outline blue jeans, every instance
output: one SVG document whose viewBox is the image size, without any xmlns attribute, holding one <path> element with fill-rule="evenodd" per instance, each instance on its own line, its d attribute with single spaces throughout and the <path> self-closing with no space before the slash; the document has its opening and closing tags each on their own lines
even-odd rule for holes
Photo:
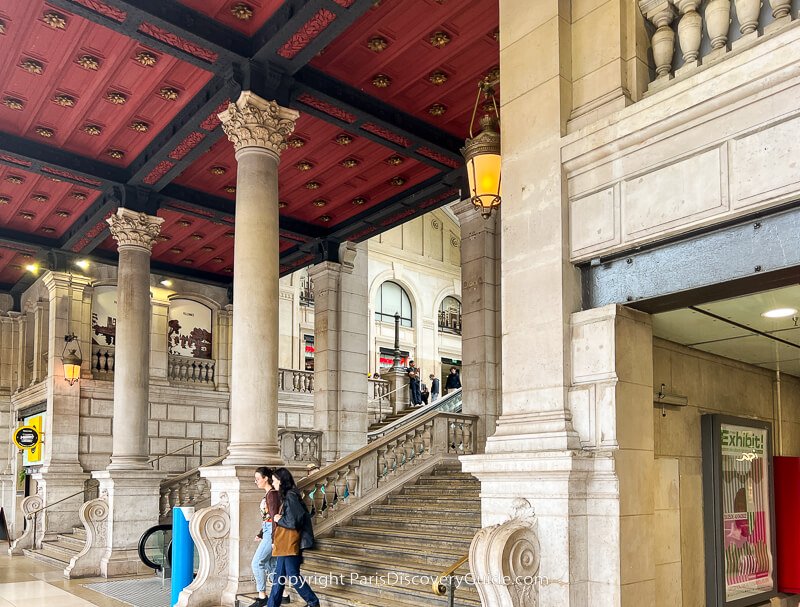
<svg viewBox="0 0 800 607">
<path fill-rule="evenodd" d="M 277 558 L 272 556 L 272 523 L 268 522 L 264 522 L 262 526 L 263 534 L 262 539 L 257 548 L 252 561 L 252 569 L 256 583 L 256 588 L 258 592 L 266 592 L 266 584 L 268 578 L 272 582 L 275 571 Z"/>
<path fill-rule="evenodd" d="M 318 607 L 320 603 L 319 599 L 304 578 L 300 575 L 300 566 L 302 562 L 302 555 L 284 556 L 277 557 L 277 565 L 273 584 L 267 605 L 267 607 L 279 607 L 281 604 L 283 591 L 287 581 L 291 583 L 300 596 L 304 599 L 309 606 L 314 607 Z"/>
</svg>

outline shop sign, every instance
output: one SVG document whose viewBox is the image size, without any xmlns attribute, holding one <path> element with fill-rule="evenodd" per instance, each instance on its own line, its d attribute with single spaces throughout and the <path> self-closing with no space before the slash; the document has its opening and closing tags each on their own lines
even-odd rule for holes
<svg viewBox="0 0 800 607">
<path fill-rule="evenodd" d="M 41 441 L 41 436 L 37 428 L 30 426 L 21 426 L 14 431 L 13 438 L 14 443 L 21 449 L 29 449 L 37 447 Z"/>
</svg>

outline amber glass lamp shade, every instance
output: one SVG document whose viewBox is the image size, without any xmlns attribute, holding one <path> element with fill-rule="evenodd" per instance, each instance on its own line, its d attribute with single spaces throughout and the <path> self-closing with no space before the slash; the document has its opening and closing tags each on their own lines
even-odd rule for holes
<svg viewBox="0 0 800 607">
<path fill-rule="evenodd" d="M 467 139 L 461 151 L 465 159 L 471 200 L 481 213 L 484 218 L 488 218 L 494 208 L 499 206 L 501 202 L 501 174 L 500 135 L 497 129 L 497 119 L 485 114 L 480 121 L 482 129 L 480 133 L 471 139 Z"/>
<path fill-rule="evenodd" d="M 80 349 L 75 335 L 65 337 L 65 348 L 62 354 L 62 361 L 65 381 L 71 386 L 75 384 L 80 378 L 82 359 L 80 355 Z M 72 341 L 75 341 L 77 348 L 70 348 L 67 353 L 67 348 Z"/>
</svg>

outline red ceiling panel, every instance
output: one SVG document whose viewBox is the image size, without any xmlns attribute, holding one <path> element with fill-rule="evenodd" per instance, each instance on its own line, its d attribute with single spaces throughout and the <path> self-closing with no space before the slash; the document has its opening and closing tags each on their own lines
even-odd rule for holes
<svg viewBox="0 0 800 607">
<path fill-rule="evenodd" d="M 0 36 L 0 56 L 8 58 L 0 67 L 0 130 L 33 139 L 108 163 L 127 166 L 209 80 L 213 74 L 167 55 L 147 48 L 136 41 L 79 17 L 51 7 L 40 0 L 0 4 L 0 15 L 5 23 L 5 33 Z M 45 21 L 55 22 L 53 15 L 64 22 L 54 27 Z M 178 94 L 176 99 L 167 99 L 173 92 Z"/>
<path fill-rule="evenodd" d="M 94 201 L 100 195 L 99 191 L 83 186 L 78 186 L 58 179 L 31 173 L 17 168 L 0 165 L 0 226 L 13 230 L 48 238 L 60 238 L 72 224 Z"/>
<path fill-rule="evenodd" d="M 179 0 L 180 3 L 194 10 L 204 14 L 235 30 L 249 37 L 256 33 L 284 2 L 284 0 L 249 0 L 245 1 L 237 0 Z"/>
<path fill-rule="evenodd" d="M 382 2 L 368 12 L 312 61 L 313 66 L 334 77 L 459 137 L 465 137 L 477 93 L 477 82 L 499 64 L 499 47 L 496 35 L 499 22 L 499 9 L 496 0 L 464 0 L 460 2 L 432 0 L 403 0 L 403 2 Z M 430 41 L 438 32 L 443 46 L 437 47 Z M 431 113 L 437 111 L 436 104 L 442 106 L 444 113 L 438 116 Z"/>
<path fill-rule="evenodd" d="M 339 128 L 307 114 L 301 114 L 293 138 L 303 142 L 302 147 L 289 147 L 282 154 L 279 172 L 280 201 L 286 204 L 280 213 L 287 217 L 332 228 L 347 219 L 437 174 L 438 170 L 407 157 L 399 156 L 389 149 L 364 137 L 347 134 Z M 232 209 L 236 191 L 225 191 L 236 184 L 236 164 L 232 145 L 226 138 L 222 138 L 200 157 L 182 174 L 176 179 L 176 183 L 231 199 Z M 336 142 L 342 134 L 352 141 L 345 145 Z M 398 165 L 387 164 L 387 160 L 397 156 L 402 162 Z M 358 198 L 364 198 L 362 205 L 353 203 Z M 320 186 L 310 190 L 308 185 L 314 183 Z M 402 182 L 391 182 L 398 177 Z M 331 218 L 327 222 L 323 220 L 325 216 Z"/>
<path fill-rule="evenodd" d="M 0 284 L 15 284 L 20 280 L 26 271 L 25 266 L 37 261 L 32 250 L 28 251 L 21 247 L 13 247 L 6 245 L 0 244 Z"/>
</svg>

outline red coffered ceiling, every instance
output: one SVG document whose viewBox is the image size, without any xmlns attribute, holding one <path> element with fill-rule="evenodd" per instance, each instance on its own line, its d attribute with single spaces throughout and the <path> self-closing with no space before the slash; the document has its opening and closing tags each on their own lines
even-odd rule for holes
<svg viewBox="0 0 800 607">
<path fill-rule="evenodd" d="M 404 0 L 379 3 L 324 50 L 311 64 L 325 73 L 459 137 L 467 135 L 469 121 L 477 93 L 477 83 L 500 63 L 497 35 L 499 22 L 499 3 L 493 0 Z"/>
<path fill-rule="evenodd" d="M 194 10 L 204 14 L 235 30 L 249 37 L 256 33 L 284 2 L 280 0 L 247 0 L 246 2 L 238 0 L 177 0 L 182 4 Z"/>
<path fill-rule="evenodd" d="M 0 284 L 12 284 L 17 282 L 26 272 L 25 266 L 36 261 L 33 250 L 28 250 L 23 247 L 14 247 L 5 245 L 0 243 Z"/>
<path fill-rule="evenodd" d="M 438 170 L 402 155 L 364 137 L 347 133 L 338 127 L 303 113 L 297 123 L 292 143 L 302 142 L 302 147 L 288 147 L 281 156 L 279 182 L 280 201 L 286 205 L 280 210 L 283 216 L 318 225 L 337 224 L 437 174 Z M 233 145 L 223 137 L 174 181 L 179 184 L 230 199 L 233 205 L 235 196 L 236 168 Z"/>
<path fill-rule="evenodd" d="M 126 167 L 202 88 L 213 75 L 209 72 L 149 48 L 134 40 L 82 18 L 51 7 L 40 0 L 1 3 L 0 10 L 5 32 L 0 36 L 0 55 L 6 59 L 0 67 L 0 130 L 71 151 L 82 156 Z"/>
<path fill-rule="evenodd" d="M 34 174 L 21 169 L 0 165 L 0 223 L 4 228 L 52 239 L 59 238 L 94 201 L 100 195 L 100 191 L 82 186 L 77 186 L 57 178 Z"/>
</svg>

